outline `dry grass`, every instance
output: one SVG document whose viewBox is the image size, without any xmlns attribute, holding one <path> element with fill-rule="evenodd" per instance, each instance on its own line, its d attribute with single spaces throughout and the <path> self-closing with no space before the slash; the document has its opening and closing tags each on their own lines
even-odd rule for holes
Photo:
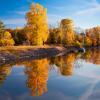
<svg viewBox="0 0 100 100">
<path fill-rule="evenodd" d="M 55 46 L 51 46 L 45 45 L 43 46 L 10 46 L 0 47 L 0 51 L 4 51 L 15 50 L 15 51 L 18 50 L 23 50 L 34 49 L 32 50 L 36 49 L 34 50 L 41 48 L 51 48 Z"/>
</svg>

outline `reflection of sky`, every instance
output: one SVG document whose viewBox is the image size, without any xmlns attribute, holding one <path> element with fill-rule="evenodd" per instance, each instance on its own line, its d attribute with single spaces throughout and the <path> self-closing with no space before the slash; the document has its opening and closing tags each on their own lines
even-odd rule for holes
<svg viewBox="0 0 100 100">
<path fill-rule="evenodd" d="M 29 90 L 26 88 L 26 82 L 25 84 L 26 78 L 26 77 L 23 71 L 24 71 L 24 67 L 22 66 L 23 67 L 20 67 L 16 68 L 18 67 L 13 67 L 12 70 L 11 74 L 8 76 L 4 82 L 5 83 L 1 86 L 3 87 L 0 87 L 0 98 L 3 98 L 5 99 L 3 99 L 0 99 L 1 100 L 12 100 L 11 97 L 13 98 L 15 96 L 21 94 L 19 93 L 24 93 L 24 92 Z M 7 98 L 9 99 L 6 99 L 5 98 Z"/>
<path fill-rule="evenodd" d="M 52 70 L 51 69 L 49 73 L 48 88 L 48 92 L 43 94 L 42 96 L 38 97 L 34 97 L 30 96 L 30 90 L 27 88 L 26 83 L 27 77 L 24 72 L 25 71 L 25 67 L 23 66 L 17 67 L 13 67 L 12 70 L 11 74 L 8 76 L 4 83 L 2 87 L 0 87 L 0 100 L 95 100 L 96 97 L 96 100 L 99 100 L 100 98 L 99 94 L 100 94 L 100 75 L 100 68 L 98 64 L 98 66 L 90 63 L 86 63 L 85 60 L 82 66 L 83 67 L 78 68 L 74 68 L 73 76 L 61 76 L 58 71 L 58 67 L 54 65 L 53 69 Z"/>
</svg>

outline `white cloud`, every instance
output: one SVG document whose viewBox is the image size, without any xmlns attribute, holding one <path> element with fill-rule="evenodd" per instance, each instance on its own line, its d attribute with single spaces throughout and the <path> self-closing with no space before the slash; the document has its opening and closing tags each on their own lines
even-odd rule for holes
<svg viewBox="0 0 100 100">
<path fill-rule="evenodd" d="M 90 0 L 92 1 L 88 0 L 89 1 L 91 2 L 84 2 L 87 4 L 88 8 L 83 10 L 81 10 L 77 12 L 76 11 L 76 15 L 85 15 L 89 14 L 87 15 L 98 13 L 96 12 L 100 12 L 100 4 L 95 0 Z"/>
<path fill-rule="evenodd" d="M 81 15 L 90 14 L 94 14 L 98 12 L 100 12 L 100 6 L 96 6 L 98 7 L 89 8 L 89 9 L 82 10 L 76 13 L 77 15 Z"/>
<path fill-rule="evenodd" d="M 13 25 L 20 24 L 25 24 L 26 22 L 27 21 L 23 18 L 18 18 L 14 19 L 6 19 L 5 18 L 4 23 L 9 25 L 11 24 Z"/>
</svg>

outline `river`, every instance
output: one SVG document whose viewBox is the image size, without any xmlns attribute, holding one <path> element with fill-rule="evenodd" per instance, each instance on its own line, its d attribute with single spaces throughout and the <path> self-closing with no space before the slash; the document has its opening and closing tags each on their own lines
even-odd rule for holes
<svg viewBox="0 0 100 100">
<path fill-rule="evenodd" d="M 71 53 L 60 56 L 51 57 L 40 59 L 36 59 L 32 60 L 32 59 L 25 61 L 14 63 L 12 63 L 0 66 L 0 100 L 100 100 L 100 49 L 90 49 L 83 53 Z"/>
</svg>

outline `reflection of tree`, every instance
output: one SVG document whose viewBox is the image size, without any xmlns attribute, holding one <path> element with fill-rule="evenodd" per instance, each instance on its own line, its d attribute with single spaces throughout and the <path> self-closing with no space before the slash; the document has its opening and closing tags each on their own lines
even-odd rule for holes
<svg viewBox="0 0 100 100">
<path fill-rule="evenodd" d="M 0 84 L 4 84 L 3 83 L 6 78 L 11 72 L 11 67 L 8 65 L 4 65 L 6 66 L 0 66 Z"/>
<path fill-rule="evenodd" d="M 73 64 L 74 66 L 75 54 L 69 54 L 62 59 L 64 59 L 64 63 L 62 67 L 60 68 L 62 75 L 66 75 L 67 76 L 72 75 L 73 71 L 73 66 L 74 68 Z"/>
<path fill-rule="evenodd" d="M 32 95 L 33 96 L 37 96 L 35 95 L 39 96 L 46 92 L 47 91 L 47 87 L 48 73 L 48 63 L 47 59 L 43 59 L 39 60 L 34 60 L 26 64 L 27 68 L 26 66 L 26 71 L 25 71 L 28 77 L 27 82 L 27 86 L 31 89 Z"/>
<path fill-rule="evenodd" d="M 68 54 L 65 56 L 54 57 L 56 58 L 54 59 L 53 57 L 53 61 L 51 60 L 58 68 L 59 66 L 60 73 L 63 75 L 67 76 L 72 75 L 73 71 L 73 69 L 74 61 L 76 56 L 73 52 L 72 54 Z"/>
<path fill-rule="evenodd" d="M 95 48 L 91 49 L 85 50 L 87 51 L 83 54 L 77 54 L 79 53 L 75 54 L 75 53 L 68 54 L 64 56 L 55 57 L 51 58 L 50 62 L 52 62 L 49 64 L 54 64 L 59 68 L 60 72 L 62 75 L 67 75 L 65 76 L 70 75 L 72 75 L 73 71 L 73 67 L 75 67 L 79 68 L 83 66 L 84 62 L 85 61 L 95 64 L 100 64 L 100 49 L 99 48 L 97 49 L 98 48 Z"/>
<path fill-rule="evenodd" d="M 91 58 L 91 52 L 92 54 L 91 50 L 87 50 L 84 54 L 84 57 L 87 62 L 89 58 L 90 60 Z"/>
<path fill-rule="evenodd" d="M 93 48 L 95 49 L 90 49 L 86 51 L 84 55 L 83 54 L 82 58 L 89 62 L 93 63 L 94 64 L 100 64 L 100 49 L 98 48 L 99 49 Z"/>
</svg>

